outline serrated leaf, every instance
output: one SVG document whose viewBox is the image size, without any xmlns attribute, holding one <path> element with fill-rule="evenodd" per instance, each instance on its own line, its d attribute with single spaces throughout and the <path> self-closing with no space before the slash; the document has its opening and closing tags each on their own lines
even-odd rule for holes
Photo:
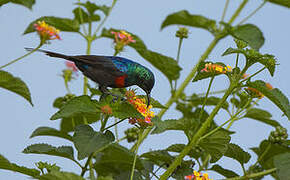
<svg viewBox="0 0 290 180">
<path fill-rule="evenodd" d="M 164 21 L 162 22 L 161 29 L 162 29 L 170 25 L 183 25 L 200 28 L 213 32 L 216 28 L 216 22 L 213 20 L 212 20 L 200 15 L 193 15 L 188 12 L 189 11 L 184 10 L 168 15 Z"/>
<path fill-rule="evenodd" d="M 98 109 L 97 106 L 98 105 L 87 96 L 85 95 L 82 96 L 76 97 L 72 99 L 62 106 L 58 112 L 53 115 L 50 119 L 52 120 L 56 120 L 56 119 L 72 117 L 76 115 L 84 114 L 87 113 L 96 114 Z"/>
<path fill-rule="evenodd" d="M 87 157 L 92 153 L 107 145 L 111 142 L 111 138 L 110 138 L 104 134 L 100 133 L 101 132 L 96 132 L 88 125 L 80 125 L 75 128 L 75 132 L 73 136 L 73 141 L 75 146 L 78 151 L 78 159 L 81 160 Z"/>
<path fill-rule="evenodd" d="M 246 113 L 244 117 L 245 117 L 256 120 L 263 123 L 270 125 L 274 127 L 280 126 L 280 124 L 276 121 L 271 119 L 272 115 L 267 111 L 260 109 L 256 108 L 252 108 L 250 109 L 249 109 Z"/>
<path fill-rule="evenodd" d="M 99 154 L 96 159 L 96 164 L 95 162 L 94 167 L 95 169 L 99 176 L 100 175 L 105 176 L 110 174 L 114 174 L 115 180 L 116 176 L 116 175 L 129 171 L 130 173 L 133 163 L 134 157 L 134 153 L 133 153 L 126 148 L 120 145 L 116 144 L 112 144 Z M 135 170 L 142 171 L 144 168 L 140 158 L 137 155 Z"/>
<path fill-rule="evenodd" d="M 52 172 L 42 175 L 37 179 L 42 180 L 85 180 L 84 178 L 80 176 L 73 173 L 67 172 L 52 171 Z"/>
<path fill-rule="evenodd" d="M 70 141 L 72 141 L 72 136 L 71 136 L 65 132 L 60 131 L 56 129 L 49 127 L 40 127 L 33 131 L 33 132 L 30 137 L 31 138 L 41 136 L 52 136 L 66 139 Z"/>
<path fill-rule="evenodd" d="M 28 154 L 44 154 L 49 155 L 63 157 L 72 160 L 74 160 L 74 152 L 72 147 L 70 146 L 65 146 L 55 147 L 48 144 L 34 144 L 27 147 L 23 150 L 23 153 Z"/>
<path fill-rule="evenodd" d="M 228 148 L 228 145 L 231 139 L 232 138 L 228 135 L 231 133 L 224 131 L 220 130 L 202 140 L 201 141 L 199 144 L 202 148 L 210 154 L 212 159 L 211 160 L 210 162 L 213 163 L 219 160 L 226 152 Z"/>
<path fill-rule="evenodd" d="M 23 34 L 27 34 L 30 33 L 35 32 L 34 24 L 39 21 L 45 21 L 48 25 L 53 26 L 61 31 L 70 32 L 78 32 L 80 27 L 78 21 L 67 18 L 63 18 L 51 16 L 44 16 L 37 19 L 30 23 L 26 29 Z"/>
<path fill-rule="evenodd" d="M 244 151 L 242 148 L 235 144 L 230 143 L 229 145 L 228 143 L 228 147 L 226 153 L 223 155 L 231 158 L 232 158 L 236 160 L 241 164 L 243 164 L 247 163 L 250 159 L 251 157 L 249 153 Z"/>
<path fill-rule="evenodd" d="M 280 154 L 276 156 L 274 156 L 274 164 L 277 169 L 277 171 L 276 171 L 278 176 L 280 180 L 289 179 L 290 175 L 290 170 L 289 172 L 290 166 L 290 152 L 282 154 Z"/>
<path fill-rule="evenodd" d="M 290 0 L 266 0 L 269 2 L 279 5 L 289 8 L 290 8 Z"/>
<path fill-rule="evenodd" d="M 35 4 L 35 0 L 1 0 L 0 5 L 0 7 L 5 4 L 10 3 L 8 2 L 21 5 L 26 7 L 30 9 L 31 10 L 33 5 Z"/>
<path fill-rule="evenodd" d="M 202 97 L 194 96 L 196 97 L 191 97 L 191 99 L 189 100 L 192 105 L 194 106 L 203 105 L 205 98 L 206 97 Z M 214 106 L 218 104 L 221 98 L 212 96 L 211 96 L 207 98 L 205 105 L 208 106 Z M 228 102 L 224 102 L 222 106 L 222 108 L 227 110 L 229 106 Z"/>
<path fill-rule="evenodd" d="M 137 41 L 135 43 L 131 43 L 127 46 L 129 46 L 133 48 L 137 51 L 139 55 L 149 62 L 156 68 L 164 74 L 169 80 L 170 81 L 175 80 L 179 78 L 181 68 L 179 66 L 176 61 L 172 58 L 152 51 L 148 49 L 147 48 L 143 41 L 137 36 L 131 33 L 130 33 L 135 41 Z M 114 35 L 110 33 L 113 31 L 118 32 L 121 30 L 110 28 L 112 29 L 106 30 L 108 29 L 103 29 L 101 36 L 101 37 L 105 37 L 109 38 L 114 39 Z"/>
<path fill-rule="evenodd" d="M 280 109 L 288 118 L 290 121 L 290 107 L 288 98 L 277 88 L 270 89 L 267 87 L 265 82 L 260 80 L 256 80 L 258 81 L 251 82 L 247 82 L 246 86 L 254 88 L 261 92 L 263 94 L 270 100 L 278 107 L 280 108 Z"/>
<path fill-rule="evenodd" d="M 208 170 L 212 170 L 222 175 L 227 178 L 236 177 L 240 176 L 239 175 L 232 171 L 224 168 L 217 164 L 214 165 Z"/>
<path fill-rule="evenodd" d="M 37 178 L 36 177 L 41 173 L 36 169 L 28 168 L 21 166 L 16 165 L 18 164 L 10 163 L 4 156 L 0 155 L 0 169 L 3 169 L 12 171 L 21 173 L 29 176 Z"/>
<path fill-rule="evenodd" d="M 29 103 L 33 106 L 31 98 L 31 95 L 29 90 L 27 86 L 20 78 L 16 77 L 15 77 L 11 74 L 5 71 L 0 70 L 0 87 L 6 89 L 19 95 L 26 99 Z"/>
<path fill-rule="evenodd" d="M 81 8 L 75 8 L 73 11 L 74 15 L 74 19 L 78 21 L 81 24 L 86 23 L 99 21 L 101 19 L 99 15 L 95 14 L 91 15 L 89 15 Z"/>
<path fill-rule="evenodd" d="M 240 25 L 233 28 L 232 29 L 230 32 L 230 33 L 234 38 L 245 41 L 246 42 L 250 45 L 249 46 L 256 50 L 259 50 L 264 43 L 265 39 L 262 32 L 261 31 L 258 27 L 252 24 L 243 24 L 245 25 Z"/>
</svg>

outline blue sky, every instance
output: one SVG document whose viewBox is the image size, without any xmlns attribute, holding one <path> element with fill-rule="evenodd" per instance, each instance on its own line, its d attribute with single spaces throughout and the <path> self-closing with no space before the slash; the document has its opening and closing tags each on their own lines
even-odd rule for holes
<svg viewBox="0 0 290 180">
<path fill-rule="evenodd" d="M 40 53 L 36 53 L 4 69 L 26 82 L 31 91 L 34 107 L 30 106 L 23 98 L 0 88 L 0 111 L 1 115 L 0 138 L 1 145 L 0 153 L 12 162 L 29 167 L 34 167 L 34 162 L 41 161 L 55 162 L 66 171 L 73 171 L 79 174 L 80 170 L 68 160 L 42 155 L 28 155 L 21 153 L 24 148 L 30 144 L 44 142 L 57 146 L 65 144 L 70 146 L 69 142 L 55 138 L 38 137 L 33 139 L 29 139 L 32 131 L 41 126 L 59 127 L 59 121 L 52 121 L 48 119 L 57 111 L 52 106 L 53 100 L 57 97 L 62 96 L 66 93 L 62 78 L 59 76 L 65 67 L 64 62 L 47 57 Z M 178 40 L 175 36 L 176 26 L 171 26 L 160 31 L 160 25 L 167 15 L 185 9 L 194 14 L 200 14 L 213 19 L 220 20 L 225 0 L 219 0 L 213 1 L 209 0 L 197 1 L 149 0 L 145 1 L 119 0 L 116 5 L 111 15 L 103 27 L 123 29 L 138 35 L 150 49 L 172 57 L 176 57 Z M 26 53 L 23 47 L 35 47 L 38 43 L 37 33 L 21 36 L 29 23 L 39 17 L 48 15 L 53 16 L 73 18 L 72 9 L 76 7 L 70 0 L 57 0 L 43 1 L 37 0 L 32 12 L 21 6 L 10 4 L 0 7 L 0 18 L 1 26 L 0 35 L 1 45 L 0 65 L 4 64 Z M 290 16 L 289 9 L 279 6 L 267 3 L 257 14 L 248 21 L 257 25 L 262 31 L 266 40 L 260 52 L 274 54 L 280 64 L 277 68 L 274 78 L 266 71 L 260 74 L 255 78 L 270 82 L 274 87 L 278 87 L 288 98 L 290 85 L 288 80 L 290 63 L 289 58 L 290 26 L 289 22 Z M 203 30 L 190 28 L 189 38 L 184 40 L 181 52 L 180 64 L 183 69 L 180 82 L 185 78 L 213 38 L 209 33 Z M 256 146 L 260 141 L 266 137 L 273 128 L 248 119 L 244 119 L 235 123 L 231 130 L 236 131 L 232 138 L 231 142 L 239 144 L 245 149 Z M 164 104 L 169 98 L 170 87 L 166 78 L 156 69 L 142 58 L 132 49 L 128 48 L 120 55 L 136 61 L 152 69 L 156 77 L 156 84 L 152 92 L 152 96 Z M 71 55 L 85 54 L 86 43 L 78 34 L 68 33 L 60 33 L 63 40 L 54 42 L 42 48 Z M 141 147 L 140 153 L 150 150 L 163 149 L 174 143 L 186 143 L 185 137 L 179 132 L 170 131 L 159 135 L 150 136 Z M 229 47 L 234 46 L 232 38 L 228 37 L 221 41 L 207 59 L 213 61 L 222 61 L 227 64 L 233 65 L 235 56 L 220 57 L 224 50 Z M 260 102 L 260 107 L 270 111 L 273 115 L 273 119 L 277 120 L 290 131 L 289 122 L 286 117 L 281 117 L 282 113 L 278 108 L 264 97 Z M 92 45 L 92 54 L 105 55 L 112 55 L 114 51 L 112 41 L 108 39 L 100 39 Z M 188 94 L 204 92 L 208 84 L 208 80 L 188 85 L 185 92 Z M 21 174 L 0 170 L 0 179 L 12 180 L 29 178 Z M 236 22 L 240 20 L 255 9 L 262 1 L 251 0 Z M 79 96 L 82 92 L 82 75 L 71 84 L 72 91 Z M 220 162 L 224 167 L 233 168 L 238 172 L 242 172 L 238 164 L 224 157 Z M 219 77 L 214 81 L 214 90 L 220 90 L 228 87 L 225 78 Z M 226 17 L 227 20 L 242 0 L 237 1 L 231 1 Z M 165 114 L 164 119 L 177 118 L 181 116 L 172 108 Z M 219 124 L 225 121 L 225 113 L 221 112 L 215 120 Z M 209 172 L 213 179 L 222 178 L 218 174 Z M 254 72 L 262 66 L 256 66 L 250 69 L 249 73 Z M 126 122 L 121 125 L 122 130 L 131 126 Z M 100 5 L 108 2 L 104 0 L 99 0 Z M 270 176 L 264 179 L 272 179 Z M 250 160 L 255 161 L 255 157 Z"/>
</svg>

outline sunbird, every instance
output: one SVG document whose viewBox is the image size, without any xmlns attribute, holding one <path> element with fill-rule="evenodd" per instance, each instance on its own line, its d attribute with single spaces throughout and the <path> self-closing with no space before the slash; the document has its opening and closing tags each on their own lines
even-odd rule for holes
<svg viewBox="0 0 290 180">
<path fill-rule="evenodd" d="M 70 61 L 74 62 L 80 71 L 87 77 L 93 81 L 99 84 L 99 90 L 104 94 L 108 94 L 113 96 L 117 96 L 108 91 L 107 87 L 116 88 L 122 88 L 129 87 L 133 85 L 136 85 L 142 89 L 146 93 L 147 97 L 147 105 L 150 106 L 150 95 L 151 91 L 154 86 L 155 82 L 155 78 L 153 73 L 149 69 L 142 65 L 138 63 L 123 57 L 113 56 L 84 55 L 70 56 L 62 54 L 44 50 L 39 49 L 36 51 L 42 52 L 51 57 L 61 58 Z M 32 48 L 24 48 L 28 51 L 32 51 Z"/>
</svg>

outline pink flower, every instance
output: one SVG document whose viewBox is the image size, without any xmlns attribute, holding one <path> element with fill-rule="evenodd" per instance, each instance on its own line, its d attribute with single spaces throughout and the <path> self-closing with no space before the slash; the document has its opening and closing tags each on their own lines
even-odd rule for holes
<svg viewBox="0 0 290 180">
<path fill-rule="evenodd" d="M 73 72 L 77 72 L 78 70 L 74 62 L 68 61 L 66 61 L 65 64 L 66 65 L 69 70 L 70 68 Z"/>
</svg>

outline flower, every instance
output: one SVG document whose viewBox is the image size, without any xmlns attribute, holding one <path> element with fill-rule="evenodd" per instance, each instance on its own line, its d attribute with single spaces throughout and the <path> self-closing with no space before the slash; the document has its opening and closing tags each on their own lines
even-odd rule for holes
<svg viewBox="0 0 290 180">
<path fill-rule="evenodd" d="M 210 72 L 215 73 L 224 74 L 228 72 L 231 72 L 232 71 L 232 67 L 228 65 L 225 67 L 221 65 L 209 63 L 206 63 L 204 68 L 200 71 L 203 72 Z"/>
<path fill-rule="evenodd" d="M 152 125 L 151 118 L 155 116 L 153 111 L 149 110 L 152 108 L 152 105 L 147 106 L 144 98 L 140 98 L 136 97 L 135 92 L 132 90 L 130 90 L 126 92 L 125 96 L 127 97 L 127 101 L 134 106 L 139 113 L 144 117 L 144 119 L 134 118 L 136 117 L 129 118 L 129 123 L 133 124 L 138 123 L 142 126 L 147 125 Z"/>
<path fill-rule="evenodd" d="M 70 68 L 73 72 L 77 72 L 78 70 L 74 62 L 68 61 L 66 61 L 65 64 L 66 65 L 69 70 Z"/>
<path fill-rule="evenodd" d="M 39 21 L 33 25 L 35 26 L 34 27 L 40 37 L 42 43 L 44 43 L 48 41 L 48 40 L 52 40 L 57 39 L 61 40 L 60 35 L 59 37 L 59 33 L 60 31 L 54 27 L 49 25 L 44 21 Z"/>
<path fill-rule="evenodd" d="M 131 43 L 135 43 L 136 42 L 131 35 L 127 32 L 123 30 L 122 30 L 119 32 L 112 31 L 110 32 L 114 35 L 115 49 L 116 52 L 120 52 L 123 51 L 124 46 L 125 46 Z"/>
<path fill-rule="evenodd" d="M 249 74 L 244 73 L 242 76 L 243 79 L 247 79 L 249 76 Z"/>
<path fill-rule="evenodd" d="M 196 171 L 194 171 L 193 174 L 189 175 L 184 177 L 185 180 L 211 180 L 213 179 L 209 179 L 209 177 L 207 173 L 203 173 L 203 174 Z"/>
<path fill-rule="evenodd" d="M 260 99 L 264 97 L 264 96 L 261 92 L 256 89 L 251 87 L 247 87 L 245 90 L 249 93 L 248 94 L 255 98 L 259 98 Z"/>
<path fill-rule="evenodd" d="M 265 86 L 270 90 L 274 89 L 273 88 L 273 87 L 270 83 L 266 83 Z"/>
<path fill-rule="evenodd" d="M 176 32 L 175 36 L 181 38 L 181 39 L 186 38 L 188 38 L 188 29 L 185 27 L 179 27 L 179 28 Z"/>
<path fill-rule="evenodd" d="M 112 114 L 112 109 L 109 105 L 105 105 L 101 107 L 101 112 L 105 114 L 110 115 Z"/>
</svg>

